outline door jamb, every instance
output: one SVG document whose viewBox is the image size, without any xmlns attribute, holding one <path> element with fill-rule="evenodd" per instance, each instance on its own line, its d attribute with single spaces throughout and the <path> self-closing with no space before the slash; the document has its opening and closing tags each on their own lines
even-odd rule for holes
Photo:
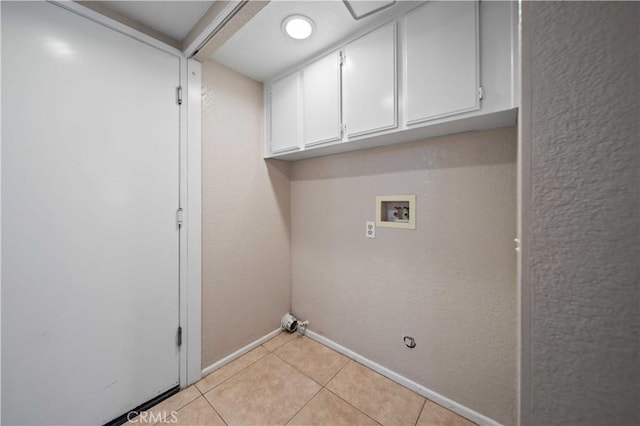
<svg viewBox="0 0 640 426">
<path fill-rule="evenodd" d="M 181 145 L 181 149 L 186 148 L 186 173 L 182 173 L 181 179 L 185 180 L 181 197 L 187 198 L 180 203 L 186 207 L 186 227 L 183 228 L 186 240 L 181 246 L 186 248 L 186 253 L 181 254 L 181 260 L 186 261 L 186 268 L 180 269 L 186 273 L 181 277 L 180 318 L 183 329 L 183 345 L 181 349 L 181 368 L 180 383 L 182 388 L 201 380 L 201 358 L 201 240 L 202 236 L 201 227 L 201 108 L 201 64 L 193 59 L 185 59 L 186 72 L 184 77 L 187 97 L 186 125 L 183 132 L 181 125 L 181 139 L 188 142 Z M 183 374 L 182 368 L 186 369 Z"/>
</svg>

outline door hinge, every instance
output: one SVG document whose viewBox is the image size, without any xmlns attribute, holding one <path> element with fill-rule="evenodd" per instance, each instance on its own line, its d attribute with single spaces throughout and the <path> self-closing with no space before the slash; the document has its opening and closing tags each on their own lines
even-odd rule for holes
<svg viewBox="0 0 640 426">
<path fill-rule="evenodd" d="M 177 332 L 177 345 L 180 347 L 182 344 L 182 330 L 181 326 L 179 326 Z"/>
<path fill-rule="evenodd" d="M 183 216 L 183 210 L 182 208 L 178 208 L 176 214 L 176 221 L 178 228 L 182 227 L 184 219 Z"/>
<path fill-rule="evenodd" d="M 183 87 L 179 86 L 177 87 L 176 88 L 176 100 L 178 105 L 182 105 L 183 100 L 182 97 L 182 88 Z"/>
<path fill-rule="evenodd" d="M 478 90 L 478 96 L 479 100 L 483 100 L 484 99 L 484 95 L 483 88 L 481 85 Z"/>
<path fill-rule="evenodd" d="M 342 51 L 340 51 L 339 58 L 339 62 L 340 66 L 344 65 L 344 64 L 346 60 L 346 56 L 344 52 Z"/>
</svg>

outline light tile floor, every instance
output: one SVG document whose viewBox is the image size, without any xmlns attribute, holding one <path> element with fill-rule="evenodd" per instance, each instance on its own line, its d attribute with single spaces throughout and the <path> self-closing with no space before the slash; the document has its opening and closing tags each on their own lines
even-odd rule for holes
<svg viewBox="0 0 640 426">
<path fill-rule="evenodd" d="M 222 425 L 404 425 L 471 426 L 473 423 L 403 387 L 360 364 L 300 334 L 282 333 L 272 339 L 205 377 L 198 382 L 152 408 L 149 412 L 131 420 L 129 424 Z"/>
</svg>

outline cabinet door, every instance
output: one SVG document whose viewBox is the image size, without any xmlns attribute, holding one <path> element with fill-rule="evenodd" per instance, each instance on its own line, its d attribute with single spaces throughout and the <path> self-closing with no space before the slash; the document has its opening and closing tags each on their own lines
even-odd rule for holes
<svg viewBox="0 0 640 426">
<path fill-rule="evenodd" d="M 300 128 L 299 121 L 299 73 L 293 73 L 273 83 L 271 87 L 270 130 L 270 152 L 273 153 L 296 149 L 299 147 L 299 132 Z"/>
<path fill-rule="evenodd" d="M 477 110 L 479 106 L 478 25 L 477 1 L 458 2 L 436 1 L 426 3 L 406 15 L 406 88 L 407 124 L 415 123 L 468 111 Z"/>
<path fill-rule="evenodd" d="M 396 52 L 396 25 L 394 21 L 364 36 L 347 45 L 345 49 L 345 62 L 343 66 L 343 75 L 344 79 L 343 98 L 347 136 L 351 137 L 397 127 Z"/>
<path fill-rule="evenodd" d="M 303 103 L 303 126 L 304 142 L 307 146 L 340 140 L 341 136 L 340 126 L 341 122 L 340 97 L 340 52 L 335 52 L 320 59 L 306 67 L 302 71 Z"/>
</svg>

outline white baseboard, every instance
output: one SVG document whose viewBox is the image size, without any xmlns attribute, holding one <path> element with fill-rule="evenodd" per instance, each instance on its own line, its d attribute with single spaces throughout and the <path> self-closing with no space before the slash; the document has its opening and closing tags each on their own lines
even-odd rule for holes
<svg viewBox="0 0 640 426">
<path fill-rule="evenodd" d="M 390 370 L 387 368 L 329 339 L 308 329 L 305 334 L 310 338 L 328 347 L 333 349 L 373 370 L 395 382 L 442 406 L 482 426 L 499 426 L 500 423 L 448 398 Z"/>
<path fill-rule="evenodd" d="M 279 334 L 283 330 L 279 328 L 254 341 L 214 363 L 202 369 L 202 377 L 203 377 L 211 373 L 243 355 L 253 349 L 259 346 L 263 343 L 269 340 Z"/>
</svg>

